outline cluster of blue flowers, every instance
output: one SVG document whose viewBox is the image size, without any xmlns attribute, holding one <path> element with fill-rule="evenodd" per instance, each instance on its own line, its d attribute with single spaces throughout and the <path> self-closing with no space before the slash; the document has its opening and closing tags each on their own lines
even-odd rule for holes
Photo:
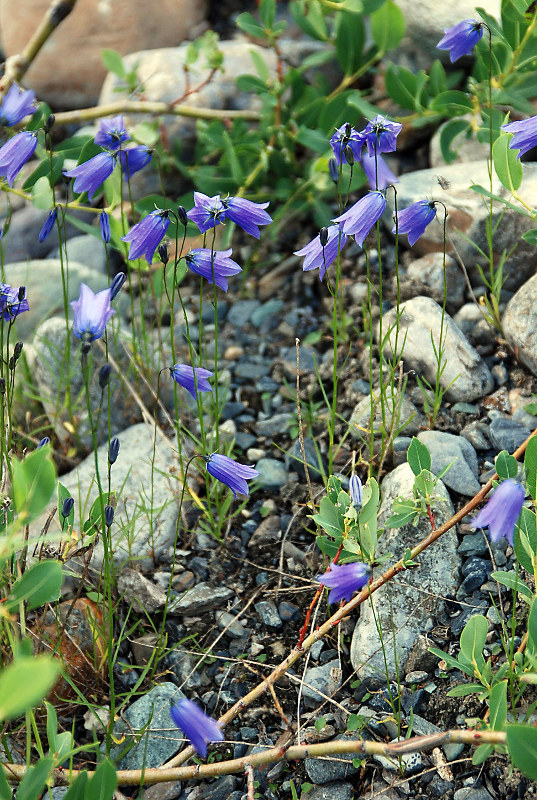
<svg viewBox="0 0 537 800">
<path fill-rule="evenodd" d="M 13 322 L 19 314 L 29 310 L 29 306 L 26 294 L 26 287 L 22 286 L 15 288 L 7 284 L 0 283 L 0 317 L 6 322 Z"/>
</svg>

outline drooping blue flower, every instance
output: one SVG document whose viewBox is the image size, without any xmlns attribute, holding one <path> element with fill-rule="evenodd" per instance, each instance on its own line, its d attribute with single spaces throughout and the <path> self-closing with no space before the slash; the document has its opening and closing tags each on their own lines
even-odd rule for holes
<svg viewBox="0 0 537 800">
<path fill-rule="evenodd" d="M 189 269 L 195 273 L 207 279 L 208 283 L 214 283 L 224 291 L 227 291 L 228 285 L 227 277 L 233 275 L 237 274 L 242 271 L 241 267 L 229 257 L 232 252 L 232 248 L 225 251 L 215 251 L 205 248 L 191 250 L 185 257 Z"/>
<path fill-rule="evenodd" d="M 111 119 L 103 119 L 99 120 L 99 129 L 94 139 L 95 144 L 102 146 L 112 151 L 117 151 L 123 142 L 131 140 L 125 127 L 122 114 L 118 116 Z"/>
<path fill-rule="evenodd" d="M 141 257 L 145 257 L 149 265 L 151 265 L 155 251 L 165 235 L 170 223 L 168 210 L 164 210 L 156 209 L 134 226 L 122 239 L 122 240 L 130 243 L 129 256 L 130 261 Z"/>
<path fill-rule="evenodd" d="M 340 216 L 331 221 L 335 223 L 341 223 L 341 229 L 345 235 L 354 235 L 357 243 L 361 246 L 372 228 L 381 216 L 386 208 L 386 200 L 383 194 L 378 191 L 371 191 Z"/>
<path fill-rule="evenodd" d="M 38 236 L 39 243 L 43 243 L 47 239 L 56 221 L 57 215 L 57 209 L 53 208 L 49 213 L 46 219 Z"/>
<path fill-rule="evenodd" d="M 226 213 L 226 217 L 237 224 L 242 230 L 258 239 L 260 238 L 260 233 L 259 226 L 263 226 L 271 223 L 272 219 L 264 209 L 269 206 L 269 202 L 263 203 L 256 203 L 240 197 L 227 197 L 222 200 Z"/>
<path fill-rule="evenodd" d="M 213 376 L 213 373 L 203 368 L 199 367 L 194 368 L 184 364 L 177 364 L 169 368 L 171 376 L 175 382 L 184 387 L 192 396 L 196 401 L 196 385 L 199 392 L 211 392 L 211 386 L 208 381 L 208 378 Z"/>
<path fill-rule="evenodd" d="M 368 583 L 371 572 L 370 568 L 367 564 L 360 562 L 353 562 L 343 565 L 331 564 L 330 570 L 322 575 L 317 576 L 316 580 L 331 589 L 329 593 L 328 600 L 329 604 L 338 602 L 342 600 L 347 601 L 351 599 L 353 593 L 361 589 Z"/>
<path fill-rule="evenodd" d="M 122 287 L 126 280 L 126 276 L 124 272 L 120 272 L 115 275 L 110 285 L 110 298 L 112 302 L 120 291 Z"/>
<path fill-rule="evenodd" d="M 354 474 L 350 477 L 349 486 L 349 493 L 353 504 L 358 510 L 361 506 L 362 502 L 362 483 L 358 475 Z"/>
<path fill-rule="evenodd" d="M 111 236 L 109 216 L 105 211 L 102 211 L 99 217 L 101 235 L 104 242 L 107 243 L 110 241 Z"/>
<path fill-rule="evenodd" d="M 360 134 L 347 122 L 338 128 L 329 141 L 333 150 L 335 159 L 337 165 L 347 162 L 345 150 L 348 146 L 352 152 L 355 162 L 361 160 L 361 153 L 364 142 Z"/>
<path fill-rule="evenodd" d="M 521 512 L 525 496 L 524 488 L 516 480 L 508 479 L 499 484 L 497 488 L 493 491 L 489 500 L 485 506 L 472 521 L 472 528 L 483 528 L 488 527 L 491 541 L 497 541 L 505 536 L 509 543 L 513 547 L 513 540 L 514 528 Z"/>
<path fill-rule="evenodd" d="M 26 296 L 26 288 L 24 285 L 16 288 L 6 284 L 0 283 L 0 315 L 3 320 L 7 322 L 13 322 L 19 314 L 29 310 L 29 305 Z"/>
<path fill-rule="evenodd" d="M 513 134 L 512 138 L 509 144 L 510 149 L 519 149 L 518 159 L 528 151 L 537 145 L 537 115 L 524 120 L 517 121 L 501 126 L 501 129 Z"/>
<path fill-rule="evenodd" d="M 110 303 L 111 293 L 110 287 L 95 294 L 83 281 L 80 286 L 80 292 L 79 299 L 71 302 L 74 312 L 73 331 L 76 336 L 89 342 L 102 337 L 104 333 L 107 322 L 115 312 Z"/>
<path fill-rule="evenodd" d="M 365 129 L 359 133 L 362 143 L 366 145 L 369 155 L 374 157 L 376 152 L 377 155 L 386 152 L 391 152 L 395 150 L 397 145 L 396 139 L 402 128 L 402 124 L 394 122 L 381 115 L 377 115 L 372 121 L 368 123 Z"/>
<path fill-rule="evenodd" d="M 153 151 L 149 149 L 144 145 L 140 145 L 124 150 L 120 150 L 118 154 L 119 159 L 123 173 L 125 179 L 129 178 L 137 172 L 144 168 L 151 160 Z"/>
<path fill-rule="evenodd" d="M 436 207 L 434 202 L 424 201 L 420 201 L 413 204 L 409 207 L 398 212 L 398 230 L 399 234 L 407 234 L 409 245 L 413 246 L 416 241 L 422 236 L 426 228 L 436 216 Z M 391 232 L 396 233 L 395 224 Z"/>
<path fill-rule="evenodd" d="M 224 221 L 226 217 L 226 209 L 220 195 L 210 197 L 200 192 L 194 191 L 194 208 L 187 212 L 187 217 L 196 224 L 201 232 L 204 233 L 211 228 L 213 228 Z"/>
<path fill-rule="evenodd" d="M 209 456 L 204 456 L 207 471 L 220 482 L 228 486 L 232 491 L 236 499 L 237 493 L 249 495 L 249 488 L 246 481 L 254 478 L 258 476 L 259 472 L 250 466 L 240 464 L 228 457 L 217 453 L 214 453 Z"/>
<path fill-rule="evenodd" d="M 94 195 L 97 190 L 112 173 L 116 163 L 116 155 L 107 152 L 103 152 L 95 156 L 87 161 L 68 171 L 64 171 L 64 176 L 76 178 L 73 186 L 74 192 L 81 193 L 87 191 L 89 201 L 92 201 Z"/>
<path fill-rule="evenodd" d="M 398 179 L 392 172 L 384 160 L 381 155 L 372 156 L 366 151 L 364 151 L 361 164 L 370 185 L 371 189 L 381 191 L 385 189 L 389 186 L 398 183 Z"/>
<path fill-rule="evenodd" d="M 21 169 L 34 153 L 37 146 L 37 132 L 23 131 L 10 138 L 0 149 L 0 177 L 4 177 L 7 181 L 8 185 L 12 188 L 15 179 Z"/>
<path fill-rule="evenodd" d="M 336 257 L 339 249 L 341 251 L 345 245 L 347 238 L 337 225 L 332 225 L 327 228 L 327 240 L 325 246 L 323 247 L 320 234 L 318 235 L 300 250 L 293 253 L 300 257 L 304 257 L 303 267 L 303 271 L 307 271 L 319 268 L 319 277 L 322 281 L 326 271 Z"/>
<path fill-rule="evenodd" d="M 34 90 L 22 91 L 14 82 L 4 97 L 0 106 L 0 125 L 5 126 L 14 126 L 23 120 L 26 116 L 33 115 L 36 109 L 35 102 L 35 94 Z"/>
<path fill-rule="evenodd" d="M 437 49 L 450 50 L 450 60 L 453 63 L 461 57 L 465 55 L 469 55 L 475 46 L 482 37 L 484 27 L 483 23 L 472 19 L 462 21 L 449 29 L 445 29 L 445 35 L 437 45 Z"/>
<path fill-rule="evenodd" d="M 185 698 L 181 698 L 177 704 L 171 706 L 170 713 L 173 721 L 176 726 L 181 729 L 192 745 L 200 756 L 205 759 L 207 756 L 207 744 L 210 742 L 222 741 L 224 738 L 221 728 L 216 721 L 207 715 L 193 702 Z"/>
</svg>

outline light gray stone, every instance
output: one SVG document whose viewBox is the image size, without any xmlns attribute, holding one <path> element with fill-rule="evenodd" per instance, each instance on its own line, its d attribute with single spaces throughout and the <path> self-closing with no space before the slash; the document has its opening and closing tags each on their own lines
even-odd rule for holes
<svg viewBox="0 0 537 800">
<path fill-rule="evenodd" d="M 351 800 L 353 795 L 353 788 L 351 784 L 337 781 L 318 786 L 313 786 L 307 796 L 309 800 Z"/>
<path fill-rule="evenodd" d="M 474 448 L 466 438 L 445 432 L 433 431 L 423 431 L 418 434 L 418 439 L 426 445 L 431 455 L 431 471 L 438 476 L 447 465 L 452 465 L 442 478 L 445 485 L 465 496 L 474 496 L 481 488 L 478 479 L 478 465 L 477 456 Z"/>
<path fill-rule="evenodd" d="M 305 767 L 307 775 L 313 783 L 323 785 L 333 781 L 341 780 L 357 773 L 360 769 L 353 766 L 352 761 L 356 758 L 360 757 L 358 752 L 346 754 L 339 754 L 336 758 L 332 759 L 328 757 L 322 758 L 309 758 L 305 760 Z M 361 740 L 362 736 L 358 731 L 337 736 L 333 741 L 349 741 L 351 742 Z"/>
<path fill-rule="evenodd" d="M 166 602 L 166 592 L 159 587 L 147 578 L 139 571 L 134 569 L 123 567 L 118 577 L 117 584 L 118 592 L 122 595 L 122 599 L 130 606 L 140 613 L 144 613 L 153 614 L 158 608 L 162 608 Z"/>
<path fill-rule="evenodd" d="M 444 319 L 443 361 L 445 366 L 440 379 L 442 387 L 446 388 L 445 396 L 447 400 L 469 402 L 484 395 L 494 388 L 494 380 L 488 368 L 476 350 L 472 347 L 447 313 Z M 442 308 L 429 297 L 414 297 L 404 304 L 399 318 L 398 348 L 404 347 L 402 357 L 405 367 L 415 369 L 418 375 L 423 376 L 434 386 L 436 378 L 437 363 L 431 339 L 432 335 L 437 349 L 439 344 Z M 383 331 L 391 329 L 385 341 L 385 351 L 392 353 L 395 343 L 396 309 L 391 309 L 384 317 Z"/>
<path fill-rule="evenodd" d="M 530 369 L 533 374 L 537 376 L 537 275 L 533 275 L 516 293 L 507 304 L 502 320 L 502 325 L 505 337 L 512 349 L 517 352 L 517 357 Z"/>
<path fill-rule="evenodd" d="M 324 664 L 307 669 L 304 675 L 303 696 L 317 703 L 325 701 L 327 697 L 333 697 L 341 685 L 342 681 L 342 674 L 341 665 L 338 658 Z M 316 689 L 318 689 L 323 693 L 321 695 Z"/>
<path fill-rule="evenodd" d="M 255 466 L 259 473 L 259 477 L 256 479 L 262 487 L 268 489 L 280 488 L 288 481 L 288 473 L 285 463 L 272 458 L 264 457 L 259 460 Z"/>
<path fill-rule="evenodd" d="M 443 301 L 444 289 L 444 253 L 434 252 L 410 262 L 406 272 L 406 278 L 403 285 L 410 281 L 413 292 L 412 296 L 426 294 L 441 305 Z M 463 303 L 466 287 L 461 269 L 457 264 L 454 259 L 446 255 L 447 310 L 451 313 L 458 310 Z"/>
<path fill-rule="evenodd" d="M 181 597 L 176 600 L 171 601 L 168 612 L 181 615 L 189 616 L 205 612 L 214 609 L 222 607 L 229 598 L 233 596 L 233 592 L 230 588 L 223 586 L 215 586 L 206 582 L 201 582 L 196 584 L 185 592 Z"/>
<path fill-rule="evenodd" d="M 391 387 L 386 388 L 386 401 L 385 414 L 388 431 L 394 429 L 396 433 L 403 432 L 406 436 L 417 433 L 421 426 L 425 421 L 425 417 L 406 396 L 400 397 L 397 392 L 392 391 Z M 381 431 L 383 425 L 382 408 L 379 387 L 373 390 L 373 399 L 370 395 L 362 399 L 354 408 L 349 423 L 351 435 L 363 440 L 369 440 L 371 405 L 371 398 L 375 404 L 373 425 L 376 433 Z"/>
<path fill-rule="evenodd" d="M 480 308 L 475 303 L 471 302 L 463 305 L 455 315 L 453 320 L 457 326 L 470 341 L 477 344 L 485 344 L 489 343 L 494 335 L 494 328 L 486 321 Z"/>
<path fill-rule="evenodd" d="M 105 285 L 108 285 L 106 274 L 106 255 L 104 243 L 101 237 L 94 236 L 89 234 L 84 234 L 79 236 L 75 236 L 67 240 L 66 244 L 69 272 L 71 278 L 71 267 L 73 261 L 82 264 L 91 269 L 93 273 L 98 273 L 95 277 L 100 276 L 102 281 L 106 281 Z M 59 248 L 56 248 L 50 255 L 49 259 L 59 259 L 60 255 Z"/>
<path fill-rule="evenodd" d="M 373 605 L 368 601 L 361 606 L 361 613 L 352 638 L 350 654 L 352 665 L 360 679 L 373 676 L 386 680 L 386 671 L 382 649 L 379 644 L 378 623 L 383 631 L 388 677 L 395 680 L 396 672 L 394 648 L 397 652 L 397 662 L 401 671 L 405 671 L 405 662 L 417 640 L 433 626 L 432 618 L 443 608 L 443 596 L 454 593 L 458 585 L 458 572 L 460 561 L 456 551 L 457 539 L 455 527 L 442 536 L 432 547 L 424 551 L 418 558 L 419 567 L 399 573 L 397 580 L 391 581 L 372 595 Z M 414 546 L 431 532 L 428 518 L 422 518 L 416 526 L 410 524 L 398 529 L 387 528 L 380 538 L 377 553 L 382 554 L 388 552 L 393 554 L 393 561 L 402 557 L 406 549 Z M 381 527 L 391 515 L 393 502 L 398 497 L 413 497 L 414 476 L 408 464 L 403 464 L 387 475 L 382 483 L 382 498 L 379 519 Z M 437 525 L 441 525 L 454 513 L 449 495 L 442 482 L 437 482 L 432 508 Z"/>
<path fill-rule="evenodd" d="M 457 155 L 452 163 L 470 163 L 488 158 L 489 152 L 489 144 L 478 141 L 474 133 L 468 137 L 464 133 L 455 139 L 451 145 L 451 150 L 455 151 Z M 444 170 L 446 163 L 441 153 L 440 140 L 445 127 L 449 124 L 450 120 L 444 123 L 436 130 L 431 139 L 429 145 L 429 164 L 431 168 L 440 169 Z M 462 118 L 471 121 L 471 117 L 465 117 Z"/>
</svg>

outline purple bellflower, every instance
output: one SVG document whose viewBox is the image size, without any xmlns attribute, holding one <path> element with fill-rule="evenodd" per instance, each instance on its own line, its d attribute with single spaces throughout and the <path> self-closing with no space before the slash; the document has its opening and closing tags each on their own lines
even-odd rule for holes
<svg viewBox="0 0 537 800">
<path fill-rule="evenodd" d="M 199 367 L 194 368 L 184 364 L 177 364 L 169 368 L 171 376 L 174 381 L 186 389 L 196 401 L 196 386 L 198 392 L 211 392 L 211 387 L 207 379 L 213 376 L 213 373 L 203 368 Z"/>
<path fill-rule="evenodd" d="M 270 224 L 273 220 L 264 209 L 269 206 L 269 202 L 263 203 L 255 203 L 246 199 L 238 197 L 229 197 L 222 200 L 225 210 L 226 217 L 237 224 L 242 230 L 258 239 L 260 238 L 259 226 Z"/>
<path fill-rule="evenodd" d="M 436 208 L 434 202 L 424 201 L 419 201 L 404 209 L 398 213 L 398 222 L 397 229 L 399 234 L 407 234 L 409 245 L 413 246 L 418 239 L 422 236 L 426 228 L 436 216 Z M 395 224 L 391 232 L 396 233 Z"/>
<path fill-rule="evenodd" d="M 363 153 L 362 162 L 362 167 L 365 173 L 370 186 L 372 190 L 377 190 L 381 191 L 385 189 L 389 186 L 398 183 L 398 178 L 392 172 L 386 163 L 380 155 L 372 156 L 367 151 Z"/>
<path fill-rule="evenodd" d="M 449 29 L 445 29 L 445 35 L 437 45 L 437 49 L 450 50 L 450 59 L 453 64 L 456 61 L 462 56 L 470 54 L 475 46 L 482 37 L 484 24 L 472 19 L 462 21 Z"/>
<path fill-rule="evenodd" d="M 137 172 L 144 168 L 152 160 L 152 150 L 148 149 L 145 145 L 139 145 L 126 150 L 120 150 L 118 154 L 119 159 L 125 180 L 129 178 Z"/>
<path fill-rule="evenodd" d="M 332 225 L 325 229 L 327 232 L 327 240 L 325 246 L 322 245 L 320 234 L 300 250 L 293 254 L 304 258 L 303 267 L 303 271 L 307 271 L 319 268 L 319 277 L 322 282 L 326 271 L 336 257 L 338 252 L 338 248 L 342 250 L 345 245 L 347 237 L 340 229 L 337 225 Z"/>
<path fill-rule="evenodd" d="M 101 235 L 104 242 L 107 243 L 110 241 L 111 236 L 109 216 L 105 211 L 102 211 L 99 217 Z"/>
<path fill-rule="evenodd" d="M 354 157 L 354 162 L 359 161 L 361 157 L 361 153 L 364 141 L 360 134 L 348 123 L 345 124 L 338 128 L 330 140 L 330 144 L 333 150 L 335 160 L 337 165 L 347 162 L 345 151 L 346 147 L 349 147 Z"/>
<path fill-rule="evenodd" d="M 170 711 L 171 717 L 175 725 L 181 729 L 189 740 L 194 748 L 201 757 L 205 759 L 207 756 L 207 746 L 208 742 L 222 741 L 224 737 L 221 729 L 217 722 L 207 715 L 194 703 L 186 698 L 182 698 L 176 705 L 172 705 Z"/>
<path fill-rule="evenodd" d="M 518 159 L 528 151 L 537 145 L 537 115 L 524 120 L 517 121 L 501 126 L 501 130 L 514 134 L 509 144 L 510 149 L 519 149 Z"/>
<path fill-rule="evenodd" d="M 0 177 L 4 177 L 7 181 L 8 185 L 12 188 L 15 179 L 21 169 L 34 153 L 37 146 L 37 132 L 22 131 L 11 138 L 0 149 Z"/>
<path fill-rule="evenodd" d="M 83 281 L 80 286 L 80 295 L 78 300 L 71 302 L 74 312 L 73 332 L 79 338 L 89 342 L 102 337 L 104 333 L 107 322 L 115 312 L 110 303 L 111 291 L 109 287 L 95 294 Z"/>
<path fill-rule="evenodd" d="M 254 478 L 258 476 L 259 472 L 250 466 L 239 464 L 229 457 L 216 453 L 214 453 L 209 456 L 204 456 L 207 471 L 219 481 L 229 487 L 236 498 L 238 493 L 248 495 L 249 493 L 249 488 L 246 481 Z"/>
<path fill-rule="evenodd" d="M 367 564 L 360 562 L 354 562 L 342 565 L 331 564 L 330 570 L 322 575 L 317 576 L 316 580 L 331 589 L 328 598 L 330 604 L 338 602 L 342 600 L 347 601 L 351 599 L 353 593 L 361 589 L 368 583 L 371 572 L 370 568 Z"/>
<path fill-rule="evenodd" d="M 488 502 L 472 521 L 472 527 L 477 528 L 488 527 L 491 541 L 497 541 L 505 536 L 509 543 L 513 547 L 514 527 L 520 515 L 525 496 L 525 491 L 521 484 L 511 478 L 502 482 L 494 489 Z"/>
<path fill-rule="evenodd" d="M 204 233 L 211 228 L 213 228 L 224 221 L 226 217 L 226 208 L 219 194 L 211 197 L 199 192 L 194 192 L 194 208 L 187 212 L 187 217 L 197 225 L 201 233 Z"/>
<path fill-rule="evenodd" d="M 228 276 L 237 274 L 242 271 L 241 267 L 229 257 L 232 252 L 232 248 L 225 251 L 216 251 L 206 248 L 200 249 L 193 249 L 185 257 L 187 264 L 191 271 L 205 278 L 210 283 L 214 283 L 224 291 L 228 289 Z"/>
<path fill-rule="evenodd" d="M 29 305 L 26 296 L 26 286 L 21 286 L 16 288 L 6 284 L 0 283 L 0 317 L 7 322 L 13 322 L 19 314 L 29 310 Z"/>
<path fill-rule="evenodd" d="M 117 151 L 123 142 L 130 140 L 130 138 L 125 127 L 122 114 L 111 119 L 101 119 L 99 122 L 99 129 L 94 139 L 95 144 L 99 145 L 112 151 Z"/>
<path fill-rule="evenodd" d="M 35 102 L 35 94 L 33 90 L 24 91 L 20 91 L 18 86 L 13 83 L 4 97 L 0 106 L 0 125 L 5 126 L 14 126 L 23 120 L 26 116 L 33 115 L 36 109 Z"/>
<path fill-rule="evenodd" d="M 360 509 L 362 502 L 362 483 L 358 475 L 354 474 L 350 477 L 349 486 L 349 493 L 353 504 L 356 509 Z"/>
<path fill-rule="evenodd" d="M 134 260 L 141 257 L 145 257 L 149 265 L 151 265 L 155 251 L 165 235 L 170 223 L 169 216 L 169 212 L 165 210 L 156 209 L 134 226 L 122 239 L 122 240 L 130 243 L 129 259 Z"/>
<path fill-rule="evenodd" d="M 397 145 L 396 140 L 402 128 L 402 124 L 394 122 L 381 115 L 377 115 L 372 121 L 368 123 L 365 129 L 359 134 L 362 140 L 362 143 L 367 145 L 368 154 L 373 157 L 385 152 L 391 152 L 395 150 Z"/>
<path fill-rule="evenodd" d="M 116 163 L 116 156 L 106 151 L 95 156 L 87 161 L 68 171 L 64 171 L 64 176 L 76 178 L 73 186 L 74 192 L 81 193 L 87 191 L 89 200 L 91 202 L 95 193 L 112 173 Z"/>
<path fill-rule="evenodd" d="M 386 208 L 386 200 L 383 194 L 378 191 L 371 191 L 357 202 L 347 211 L 337 218 L 331 221 L 335 223 L 341 223 L 341 229 L 345 235 L 354 235 L 357 243 L 361 246 L 372 228 L 381 216 Z"/>
<path fill-rule="evenodd" d="M 57 215 L 57 209 L 55 208 L 50 211 L 44 224 L 43 225 L 38 237 L 39 242 L 42 243 L 47 239 L 56 221 Z"/>
</svg>

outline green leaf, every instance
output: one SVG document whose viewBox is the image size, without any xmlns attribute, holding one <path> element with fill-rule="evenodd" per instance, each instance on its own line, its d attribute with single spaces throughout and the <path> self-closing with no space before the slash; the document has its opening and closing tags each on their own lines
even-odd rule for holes
<svg viewBox="0 0 537 800">
<path fill-rule="evenodd" d="M 535 654 L 537 651 L 537 597 L 534 597 L 531 603 L 528 619 L 528 647 L 529 645 Z"/>
<path fill-rule="evenodd" d="M 358 730 L 363 724 L 363 717 L 356 714 L 350 714 L 347 719 L 347 731 L 353 731 Z"/>
<path fill-rule="evenodd" d="M 308 0 L 308 3 L 303 0 L 300 2 L 291 2 L 290 7 L 291 13 L 295 21 L 305 33 L 315 39 L 326 41 L 329 35 L 321 4 L 318 0 Z"/>
<path fill-rule="evenodd" d="M 60 668 L 58 661 L 47 655 L 18 657 L 0 673 L 0 721 L 12 719 L 21 715 L 31 708 L 39 704 L 48 693 L 56 681 Z"/>
<path fill-rule="evenodd" d="M 88 773 L 83 770 L 76 778 L 70 786 L 66 794 L 64 795 L 63 800 L 84 800 L 86 787 L 88 779 Z"/>
<path fill-rule="evenodd" d="M 537 228 L 526 231 L 522 236 L 522 239 L 533 246 L 537 246 Z M 527 410 L 527 407 L 524 408 Z M 532 413 L 534 412 L 529 412 Z"/>
<path fill-rule="evenodd" d="M 419 511 L 413 499 L 396 499 L 392 505 L 392 510 L 394 513 L 390 516 L 386 522 L 386 527 L 393 528 L 403 527 L 403 526 L 414 522 L 419 516 Z"/>
<path fill-rule="evenodd" d="M 527 486 L 533 499 L 537 501 L 537 436 L 533 436 L 529 441 L 526 447 L 524 458 L 524 467 Z"/>
<path fill-rule="evenodd" d="M 494 731 L 503 730 L 507 716 L 507 681 L 505 680 L 494 685 L 490 693 L 489 702 L 489 711 L 490 709 L 489 724 Z"/>
<path fill-rule="evenodd" d="M 64 527 L 65 528 L 70 525 L 72 526 L 74 523 L 74 505 L 69 515 L 65 519 L 62 515 L 62 511 L 64 503 L 67 498 L 71 497 L 69 490 L 58 480 L 58 513 L 61 519 L 61 520 L 65 520 Z"/>
<path fill-rule="evenodd" d="M 523 168 L 521 163 L 518 159 L 518 150 L 512 150 L 509 146 L 513 134 L 503 132 L 493 144 L 492 155 L 493 162 L 496 173 L 503 186 L 512 193 L 518 190 L 521 184 L 523 176 Z"/>
<path fill-rule="evenodd" d="M 472 111 L 472 101 L 466 93 L 456 90 L 451 90 L 441 93 L 434 98 L 430 105 L 430 109 L 448 116 L 460 116 Z"/>
<path fill-rule="evenodd" d="M 56 473 L 54 464 L 51 458 L 50 447 L 46 446 L 34 451 L 25 457 L 23 461 L 13 458 L 13 482 L 12 491 L 15 507 L 24 525 L 35 519 L 44 511 L 51 500 L 56 486 Z"/>
<path fill-rule="evenodd" d="M 264 25 L 268 29 L 272 29 L 274 23 L 276 11 L 276 4 L 275 0 L 262 0 L 259 7 L 260 15 Z"/>
<path fill-rule="evenodd" d="M 48 177 L 42 176 L 34 183 L 31 190 L 32 198 L 32 202 L 35 207 L 42 210 L 50 210 L 54 204 L 54 195 Z"/>
<path fill-rule="evenodd" d="M 413 437 L 407 453 L 407 461 L 413 472 L 416 476 L 420 474 L 423 469 L 427 470 L 431 470 L 431 457 L 427 447 L 418 438 Z"/>
<path fill-rule="evenodd" d="M 0 766 L 0 800 L 12 800 L 12 791 L 9 785 L 3 768 Z"/>
<path fill-rule="evenodd" d="M 526 775 L 533 780 L 537 780 L 537 728 L 529 725 L 512 724 L 506 726 L 507 746 L 509 754 L 514 765 Z"/>
<path fill-rule="evenodd" d="M 335 25 L 336 37 L 335 44 L 337 56 L 341 68 L 345 75 L 352 75 L 358 70 L 363 61 L 363 52 L 365 41 L 365 26 L 361 15 L 344 11 L 340 11 L 336 16 L 336 27 Z"/>
<path fill-rule="evenodd" d="M 380 52 L 384 53 L 396 47 L 403 37 L 405 29 L 405 23 L 403 13 L 393 0 L 387 0 L 380 8 L 372 13 L 370 17 L 371 34 L 376 45 Z"/>
<path fill-rule="evenodd" d="M 46 782 L 52 770 L 54 761 L 52 757 L 47 757 L 40 760 L 26 772 L 17 790 L 17 800 L 37 800 L 41 795 L 46 786 Z"/>
<path fill-rule="evenodd" d="M 459 657 L 459 661 L 463 660 L 469 665 L 471 665 L 481 673 L 485 663 L 483 652 L 488 631 L 488 624 L 486 619 L 483 615 L 476 614 L 469 619 L 461 633 L 460 642 L 461 651 Z"/>
<path fill-rule="evenodd" d="M 503 480 L 516 477 L 518 470 L 518 465 L 516 459 L 506 451 L 502 450 L 495 459 L 495 467 L 499 477 Z"/>
<path fill-rule="evenodd" d="M 482 763 L 491 756 L 494 750 L 494 746 L 489 744 L 482 744 L 477 747 L 472 757 L 472 764 L 477 765 Z"/>
<path fill-rule="evenodd" d="M 534 571 L 534 561 L 537 551 L 537 530 L 535 512 L 526 507 L 523 507 L 519 518 L 515 526 L 514 535 L 514 547 L 517 558 L 522 567 L 532 575 Z"/>
<path fill-rule="evenodd" d="M 28 601 L 28 610 L 32 610 L 58 599 L 60 595 L 63 578 L 63 570 L 60 561 L 49 560 L 35 563 L 28 568 L 20 578 L 16 580 L 4 604 L 8 611 L 14 611 L 20 603 Z"/>
<path fill-rule="evenodd" d="M 386 89 L 391 98 L 404 108 L 418 111 L 422 109 L 421 95 L 428 79 L 426 73 L 422 70 L 416 73 L 414 73 L 407 69 L 393 64 L 389 64 L 384 77 Z"/>
<path fill-rule="evenodd" d="M 124 65 L 122 57 L 116 50 L 110 49 L 103 49 L 101 52 L 101 59 L 106 69 L 121 78 L 126 80 L 127 72 Z"/>
<path fill-rule="evenodd" d="M 533 594 L 529 588 L 521 578 L 514 572 L 499 571 L 491 573 L 491 577 L 499 583 L 510 589 L 514 590 L 522 597 L 530 601 L 533 597 Z"/>
<path fill-rule="evenodd" d="M 105 760 L 99 764 L 93 776 L 87 783 L 85 794 L 85 800 L 111 800 L 112 797 L 117 787 L 117 777 L 116 770 L 109 761 Z"/>
<path fill-rule="evenodd" d="M 504 198 L 489 191 L 482 186 L 473 184 L 470 189 L 483 196 L 488 197 L 499 202 L 518 213 L 531 219 L 533 219 L 532 215 L 519 206 L 515 205 Z"/>
<path fill-rule="evenodd" d="M 463 663 L 462 663 L 452 656 L 439 649 L 435 648 L 429 648 L 429 651 L 445 662 L 448 668 L 453 668 L 459 670 L 463 672 L 473 678 L 473 669 L 470 668 Z"/>
<path fill-rule="evenodd" d="M 447 693 L 448 696 L 453 697 L 460 697 L 483 692 L 484 688 L 482 684 L 474 683 L 468 683 L 466 684 L 461 684 L 450 689 Z"/>
<path fill-rule="evenodd" d="M 249 34 L 257 38 L 265 38 L 265 30 L 263 26 L 259 24 L 253 16 L 248 12 L 243 12 L 237 17 L 236 22 L 237 27 Z"/>
<path fill-rule="evenodd" d="M 440 60 L 436 59 L 431 66 L 429 71 L 430 87 L 431 92 L 433 95 L 437 95 L 447 90 L 446 72 Z"/>
<path fill-rule="evenodd" d="M 320 509 L 318 514 L 312 515 L 312 519 L 328 534 L 333 537 L 341 537 L 344 529 L 344 524 L 337 510 L 328 497 L 323 497 L 320 504 Z"/>
</svg>

